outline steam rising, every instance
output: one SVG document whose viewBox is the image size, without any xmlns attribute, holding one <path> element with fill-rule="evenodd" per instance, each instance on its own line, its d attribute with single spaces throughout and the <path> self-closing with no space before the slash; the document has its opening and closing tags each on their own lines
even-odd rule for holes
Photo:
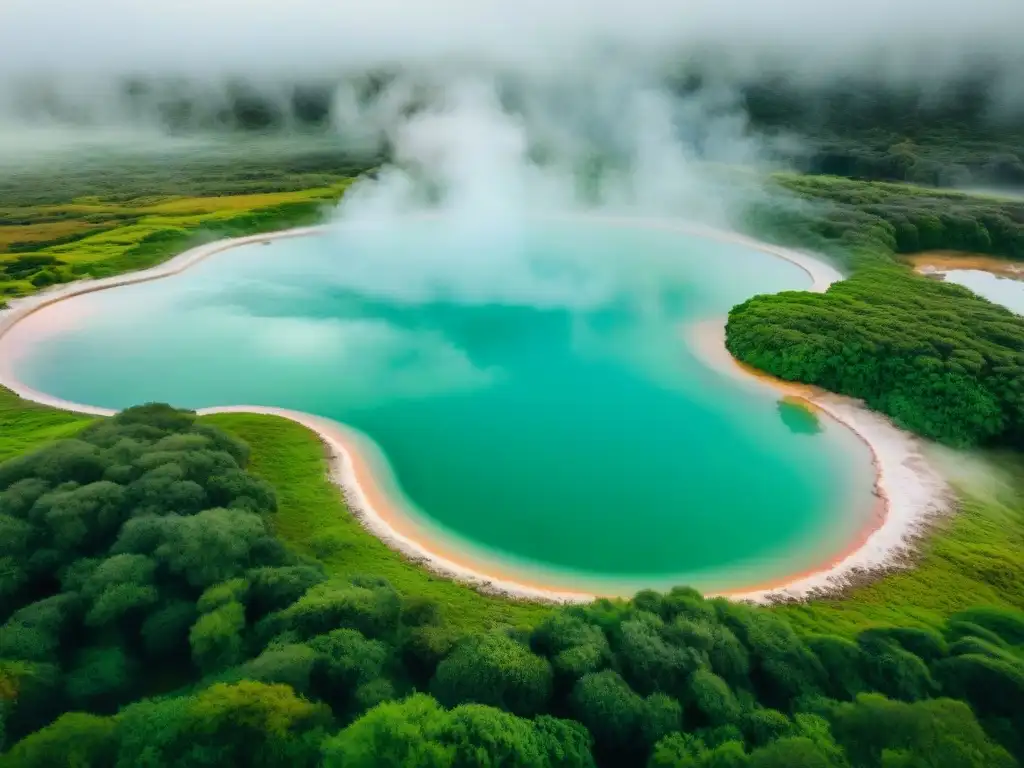
<svg viewBox="0 0 1024 768">
<path fill-rule="evenodd" d="M 767 3 L 744 0 L 438 0 L 434 1 L 251 0 L 243 5 L 227 0 L 176 0 L 160 3 L 114 0 L 88 4 L 63 0 L 6 0 L 0 12 L 0 157 L 23 159 L 71 140 L 79 153 L 83 143 L 166 148 L 172 139 L 185 149 L 232 113 L 255 122 L 271 120 L 287 133 L 324 118 L 339 143 L 354 153 L 386 153 L 390 160 L 376 178 L 361 181 L 346 197 L 338 216 L 349 220 L 385 222 L 427 209 L 443 220 L 444 252 L 467 254 L 451 263 L 451 277 L 490 272 L 499 283 L 503 269 L 518 268 L 524 219 L 535 214 L 597 208 L 617 213 L 678 216 L 728 226 L 757 189 L 756 177 L 720 168 L 768 166 L 774 143 L 793 141 L 784 131 L 767 138 L 751 129 L 739 90 L 746 82 L 776 76 L 811 89 L 851 77 L 887 82 L 893 89 L 912 82 L 939 91 L 963 69 L 983 67 L 1005 106 L 1023 89 L 1012 76 L 1024 61 L 1017 37 L 1024 24 L 1024 5 L 1018 0 L 860 0 L 773 0 Z M 438 267 L 424 255 L 422 269 Z M 700 86 L 685 86 L 696 75 Z"/>
</svg>

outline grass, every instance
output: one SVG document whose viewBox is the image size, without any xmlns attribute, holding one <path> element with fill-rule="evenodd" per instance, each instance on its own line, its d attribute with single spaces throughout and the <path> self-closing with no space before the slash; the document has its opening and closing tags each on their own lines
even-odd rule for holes
<svg viewBox="0 0 1024 768">
<path fill-rule="evenodd" d="M 329 185 L 294 191 L 202 197 L 147 196 L 119 203 L 91 196 L 61 205 L 11 207 L 0 209 L 0 295 L 23 296 L 55 282 L 64 282 L 85 276 L 100 277 L 152 266 L 206 238 L 244 234 L 312 223 L 322 218 L 324 209 L 334 205 L 354 179 L 346 178 Z M 56 260 L 55 264 L 39 266 L 32 274 L 23 274 L 16 264 L 27 251 L 34 257 L 49 257 Z"/>
<path fill-rule="evenodd" d="M 948 616 L 966 608 L 983 604 L 1024 608 L 1024 500 L 1019 491 L 1008 491 L 995 496 L 964 488 L 961 492 L 961 508 L 956 515 L 923 541 L 914 567 L 895 572 L 850 591 L 841 598 L 780 606 L 776 610 L 802 631 L 852 635 L 868 626 L 887 625 L 914 625 L 938 627 Z"/>
<path fill-rule="evenodd" d="M 436 576 L 396 553 L 363 528 L 349 512 L 336 487 L 328 479 L 325 451 L 318 437 L 307 428 L 279 417 L 253 414 L 217 414 L 202 420 L 237 435 L 252 447 L 249 469 L 275 486 L 280 506 L 273 522 L 277 533 L 291 549 L 319 559 L 334 577 L 371 573 L 386 578 L 404 594 L 429 597 L 439 602 L 446 619 L 456 630 L 473 631 L 500 625 L 529 626 L 537 623 L 550 610 L 547 606 L 484 596 L 469 588 Z M 891 624 L 937 626 L 948 616 L 964 608 L 984 604 L 1024 608 L 1024 498 L 1019 483 L 990 493 L 970 484 L 961 490 L 962 510 L 923 542 L 915 568 L 899 571 L 852 590 L 842 598 L 783 605 L 773 608 L 801 631 L 852 636 L 866 627 Z M 0 387 L 0 461 L 54 440 L 69 437 L 93 419 L 28 402 Z"/>
<path fill-rule="evenodd" d="M 332 575 L 343 578 L 359 574 L 371 574 L 386 578 L 403 594 L 433 598 L 440 605 L 447 624 L 461 630 L 472 631 L 500 625 L 533 625 L 551 609 L 543 605 L 484 596 L 469 588 L 432 574 L 401 556 L 364 529 L 349 512 L 336 486 L 328 480 L 325 449 L 317 436 L 305 427 L 276 416 L 240 414 L 219 414 L 203 417 L 204 421 L 230 432 L 245 440 L 252 448 L 249 470 L 270 482 L 277 490 L 279 506 L 274 522 L 276 533 L 293 549 L 320 559 Z"/>
<path fill-rule="evenodd" d="M 0 387 L 0 462 L 24 452 L 30 451 L 52 441 L 70 437 L 85 426 L 93 421 L 92 417 L 61 411 L 25 400 L 5 388 Z"/>
</svg>

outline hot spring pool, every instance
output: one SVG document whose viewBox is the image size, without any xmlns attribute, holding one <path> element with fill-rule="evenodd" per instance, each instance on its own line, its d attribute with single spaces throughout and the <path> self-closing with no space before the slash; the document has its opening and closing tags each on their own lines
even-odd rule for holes
<svg viewBox="0 0 1024 768">
<path fill-rule="evenodd" d="M 746 589 L 820 566 L 844 551 L 871 514 L 873 473 L 869 451 L 853 433 L 708 367 L 689 348 L 686 329 L 757 293 L 808 288 L 811 278 L 797 265 L 766 253 L 678 232 L 593 222 L 541 222 L 497 233 L 484 248 L 478 233 L 421 220 L 395 229 L 349 226 L 321 235 L 229 249 L 173 277 L 75 297 L 38 312 L 32 322 L 45 329 L 14 363 L 18 379 L 32 388 L 71 401 L 114 408 L 155 400 L 191 408 L 235 404 L 268 405 L 304 411 L 346 423 L 370 440 L 389 494 L 427 537 L 535 583 L 616 594 L 685 583 L 706 591 Z"/>
</svg>

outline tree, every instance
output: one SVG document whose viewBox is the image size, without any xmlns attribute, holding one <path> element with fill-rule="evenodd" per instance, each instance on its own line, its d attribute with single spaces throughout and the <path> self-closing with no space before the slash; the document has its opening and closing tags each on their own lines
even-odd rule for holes
<svg viewBox="0 0 1024 768">
<path fill-rule="evenodd" d="M 829 635 L 808 638 L 808 645 L 818 658 L 825 672 L 827 680 L 826 688 L 829 695 L 836 699 L 849 700 L 859 693 L 869 690 L 869 686 L 864 677 L 864 654 L 859 644 L 845 638 Z"/>
<path fill-rule="evenodd" d="M 966 701 L 980 714 L 1013 717 L 1024 713 L 1024 664 L 1011 657 L 998 658 L 975 654 L 966 654 L 941 661 L 935 668 L 936 674 L 941 682 L 944 693 Z"/>
<path fill-rule="evenodd" d="M 284 644 L 269 647 L 257 656 L 238 667 L 227 676 L 231 680 L 250 680 L 269 684 L 278 683 L 288 686 L 301 695 L 309 696 L 311 691 L 311 679 L 317 660 L 317 653 L 307 645 L 299 644 Z"/>
<path fill-rule="evenodd" d="M 587 674 L 576 683 L 569 698 L 572 713 L 594 736 L 599 746 L 612 752 L 630 754 L 640 745 L 641 727 L 645 712 L 644 702 L 615 671 L 607 670 L 601 672 Z"/>
<path fill-rule="evenodd" d="M 117 646 L 86 648 L 77 655 L 72 669 L 65 682 L 66 693 L 70 701 L 78 707 L 103 710 L 109 710 L 127 697 L 133 683 L 132 664 L 122 648 Z"/>
<path fill-rule="evenodd" d="M 686 682 L 690 674 L 700 663 L 698 653 L 692 649 L 678 647 L 666 641 L 662 635 L 662 621 L 649 613 L 621 623 L 615 645 L 615 651 L 621 664 L 623 675 L 633 688 L 643 694 L 659 691 L 678 696 L 685 690 Z"/>
<path fill-rule="evenodd" d="M 246 573 L 246 578 L 250 586 L 247 605 L 254 619 L 258 620 L 272 612 L 284 609 L 293 603 L 312 587 L 326 580 L 321 568 L 310 565 L 301 566 L 269 567 L 254 568 Z"/>
<path fill-rule="evenodd" d="M 501 765 L 513 766 L 589 768 L 594 765 L 588 749 L 589 737 L 579 725 L 542 716 L 535 721 L 525 720 L 487 706 L 464 705 L 447 712 L 428 696 L 418 694 L 402 701 L 380 704 L 324 744 L 324 768 L 397 768 L 414 765 L 429 768 L 482 768 Z"/>
<path fill-rule="evenodd" d="M 561 611 L 553 614 L 542 622 L 532 634 L 531 643 L 538 652 L 550 659 L 555 675 L 563 685 L 569 686 L 585 674 L 599 670 L 610 662 L 611 652 L 607 639 L 600 628 L 589 623 L 577 615 Z"/>
<path fill-rule="evenodd" d="M 330 720 L 326 708 L 300 698 L 288 686 L 242 681 L 236 684 L 217 684 L 191 696 L 170 698 L 157 701 L 145 700 L 123 710 L 120 719 L 121 740 L 117 763 L 118 768 L 141 768 L 145 766 L 186 765 L 198 768 L 231 765 L 273 768 L 283 765 L 312 768 L 318 761 L 318 745 Z"/>
<path fill-rule="evenodd" d="M 547 661 L 531 653 L 528 648 L 503 634 L 492 633 L 469 638 L 458 645 L 439 665 L 431 686 L 432 691 L 443 704 L 450 705 L 472 702 L 492 705 L 520 715 L 532 715 L 541 711 L 550 698 L 552 686 L 552 669 Z"/>
<path fill-rule="evenodd" d="M 147 653 L 154 657 L 169 657 L 189 652 L 189 638 L 190 630 L 198 615 L 194 604 L 186 600 L 171 600 L 148 616 L 142 626 L 141 633 Z"/>
<path fill-rule="evenodd" d="M 251 553 L 256 544 L 267 535 L 265 524 L 257 515 L 237 509 L 209 509 L 190 517 L 170 516 L 164 519 L 163 539 L 153 555 L 173 572 L 182 574 L 190 584 L 196 587 L 205 587 L 241 574 L 251 565 Z"/>
<path fill-rule="evenodd" d="M 747 741 L 754 747 L 764 746 L 792 732 L 793 724 L 786 715 L 776 710 L 759 708 L 744 713 L 741 722 L 742 730 Z"/>
<path fill-rule="evenodd" d="M 739 722 L 741 708 L 733 693 L 725 681 L 710 671 L 699 669 L 693 675 L 690 682 L 690 701 L 706 723 L 713 726 L 722 725 Z"/>
<path fill-rule="evenodd" d="M 245 607 L 237 601 L 230 601 L 199 617 L 189 632 L 189 639 L 193 659 L 199 667 L 207 673 L 225 668 L 240 661 L 242 657 L 243 647 L 242 633 L 245 626 Z"/>
<path fill-rule="evenodd" d="M 117 751 L 117 726 L 113 718 L 75 712 L 63 715 L 53 723 L 29 735 L 15 745 L 5 757 L 4 764 L 13 768 L 49 768 L 53 766 L 65 766 L 69 768 L 90 768 L 112 764 Z"/>
<path fill-rule="evenodd" d="M 147 610 L 158 601 L 158 592 L 154 583 L 156 563 L 144 555 L 118 554 L 97 563 L 82 586 L 81 593 L 91 604 L 85 618 L 86 624 L 95 627 L 102 627 L 119 621 L 127 615 Z"/>
<path fill-rule="evenodd" d="M 829 756 L 809 739 L 801 737 L 790 737 L 780 739 L 751 753 L 749 763 L 750 768 L 838 768 L 838 764 L 829 759 Z"/>
<path fill-rule="evenodd" d="M 864 651 L 863 666 L 865 676 L 871 689 L 895 698 L 907 701 L 915 701 L 932 695 L 937 688 L 925 663 L 914 654 L 904 650 L 894 643 L 882 637 L 862 634 L 857 641 Z"/>
<path fill-rule="evenodd" d="M 741 743 L 737 741 L 726 741 L 711 748 L 699 737 L 692 734 L 675 733 L 667 736 L 658 742 L 648 763 L 648 768 L 746 768 L 750 760 Z"/>
<path fill-rule="evenodd" d="M 391 636 L 397 629 L 400 612 L 400 598 L 388 583 L 359 584 L 330 581 L 313 586 L 304 593 L 301 598 L 283 610 L 269 615 L 261 623 L 261 633 L 268 638 L 286 631 L 295 631 L 303 640 L 338 628 L 353 628 L 370 637 Z"/>
<path fill-rule="evenodd" d="M 930 768 L 1012 768 L 1016 763 L 1003 748 L 991 742 L 967 705 L 950 699 L 934 699 L 911 704 L 889 700 L 879 694 L 861 694 L 853 702 L 837 705 L 831 716 L 833 731 L 837 740 L 846 750 L 853 765 L 869 768 L 887 768 L 898 765 L 926 765 Z"/>
<path fill-rule="evenodd" d="M 640 731 L 644 744 L 650 748 L 667 734 L 680 730 L 682 726 L 682 707 L 678 701 L 664 694 L 656 693 L 647 697 L 643 703 L 643 709 L 640 724 Z"/>
</svg>

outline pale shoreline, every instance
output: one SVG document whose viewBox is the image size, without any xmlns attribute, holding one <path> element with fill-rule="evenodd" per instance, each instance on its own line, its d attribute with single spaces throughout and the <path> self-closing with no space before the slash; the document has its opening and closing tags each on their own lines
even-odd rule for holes
<svg viewBox="0 0 1024 768">
<path fill-rule="evenodd" d="M 920 274 L 927 276 L 937 276 L 943 279 L 947 272 L 957 270 L 974 270 L 983 271 L 1001 277 L 1024 281 L 1024 263 L 993 257 L 989 255 L 940 250 L 923 252 L 906 256 L 905 260 Z"/>
<path fill-rule="evenodd" d="M 840 558 L 832 558 L 821 567 L 745 589 L 719 593 L 737 599 L 766 602 L 804 598 L 841 589 L 867 572 L 875 572 L 902 565 L 909 545 L 929 520 L 950 508 L 947 484 L 926 464 L 916 440 L 851 400 L 801 387 L 797 396 L 814 404 L 858 435 L 871 449 L 877 471 L 876 490 L 883 507 L 872 516 L 872 529 L 863 531 Z M 393 549 L 437 574 L 463 582 L 484 592 L 515 598 L 563 603 L 590 601 L 599 595 L 544 583 L 535 583 L 510 573 L 497 562 L 477 563 L 436 538 L 426 538 L 411 519 L 386 497 L 365 458 L 357 451 L 355 434 L 338 423 L 311 414 L 273 407 L 231 406 L 197 410 L 202 414 L 241 412 L 270 414 L 293 420 L 316 433 L 328 449 L 331 480 L 340 488 L 352 513 L 366 529 Z M 17 380 L 12 369 L 19 347 L 10 332 L 29 316 L 74 296 L 175 275 L 215 254 L 237 246 L 325 233 L 329 224 L 225 240 L 196 247 L 156 267 L 101 280 L 77 282 L 12 302 L 9 310 L 0 313 L 0 384 L 26 399 L 65 410 L 104 416 L 114 414 L 112 410 L 66 401 L 29 388 Z M 601 217 L 600 223 L 658 228 L 687 233 L 748 247 L 785 259 L 803 269 L 812 281 L 811 291 L 823 291 L 842 276 L 832 267 L 805 254 L 724 231 L 674 220 Z M 720 338 L 713 341 L 706 325 L 691 339 L 700 354 L 719 371 L 736 373 L 744 370 L 724 349 L 724 323 L 717 322 Z M 753 376 L 748 380 L 766 382 L 765 376 Z M 794 394 L 796 385 L 787 386 L 785 394 Z"/>
</svg>

